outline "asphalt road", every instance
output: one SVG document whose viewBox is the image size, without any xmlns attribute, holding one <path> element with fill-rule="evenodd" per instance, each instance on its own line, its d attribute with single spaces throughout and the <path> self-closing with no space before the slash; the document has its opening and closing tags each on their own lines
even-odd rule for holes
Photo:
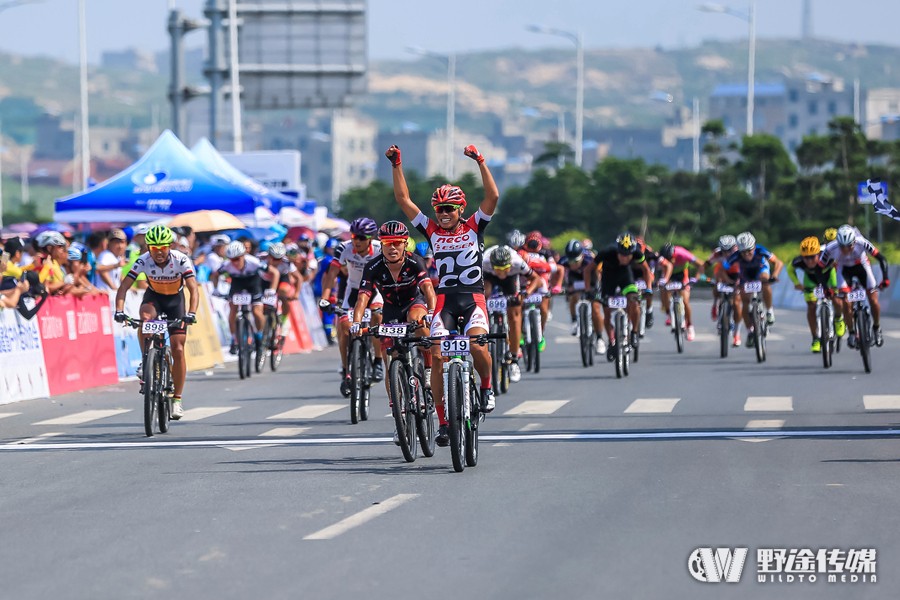
<svg viewBox="0 0 900 600">
<path fill-rule="evenodd" d="M 900 362 L 900 319 L 885 319 L 886 345 L 874 352 L 874 372 L 865 375 L 859 355 L 844 348 L 828 372 L 811 353 L 803 314 L 779 310 L 766 364 L 758 364 L 752 351 L 740 347 L 720 360 L 707 303 L 697 303 L 698 337 L 681 356 L 660 322 L 650 331 L 630 377 L 616 380 L 613 366 L 600 356 L 591 369 L 583 368 L 560 301 L 539 375 L 526 374 L 484 422 L 478 467 L 454 474 L 447 449 L 408 465 L 390 440 L 393 427 L 383 387 L 374 391 L 371 421 L 350 425 L 348 402 L 338 394 L 336 350 L 285 358 L 280 372 L 240 381 L 235 366 L 190 375 L 184 403 L 189 413 L 165 435 L 144 438 L 136 382 L 69 395 L 0 406 L 0 575 L 2 598 L 350 598 L 425 598 L 459 594 L 477 598 L 897 598 L 900 588 L 895 568 L 900 559 L 898 489 L 900 395 L 894 370 Z M 758 583 L 757 549 L 877 549 L 877 582 Z M 688 558 L 697 547 L 750 548 L 740 583 L 700 583 L 689 575 Z"/>
</svg>

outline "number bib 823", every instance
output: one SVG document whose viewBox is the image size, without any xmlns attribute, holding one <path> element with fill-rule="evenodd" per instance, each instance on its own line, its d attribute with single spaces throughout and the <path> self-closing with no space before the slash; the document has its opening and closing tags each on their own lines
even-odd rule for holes
<svg viewBox="0 0 900 600">
<path fill-rule="evenodd" d="M 607 303 L 608 307 L 615 309 L 622 309 L 626 308 L 627 304 L 627 298 L 624 296 L 616 296 L 608 298 Z"/>
</svg>

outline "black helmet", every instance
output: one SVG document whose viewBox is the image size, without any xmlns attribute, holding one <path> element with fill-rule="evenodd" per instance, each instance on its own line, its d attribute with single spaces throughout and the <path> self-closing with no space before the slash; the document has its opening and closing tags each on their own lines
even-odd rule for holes
<svg viewBox="0 0 900 600">
<path fill-rule="evenodd" d="M 507 268 L 511 266 L 512 260 L 512 251 L 508 246 L 502 245 L 504 246 L 499 246 L 492 251 L 490 255 L 490 262 L 493 267 L 498 268 Z"/>
<path fill-rule="evenodd" d="M 637 242 L 634 236 L 629 232 L 624 232 L 617 237 L 616 240 L 617 252 L 624 255 L 633 253 L 634 250 L 637 245 Z"/>
<path fill-rule="evenodd" d="M 566 257 L 570 260 L 577 260 L 583 256 L 583 251 L 584 251 L 582 243 L 575 239 L 571 239 L 566 244 L 564 252 Z"/>
<path fill-rule="evenodd" d="M 667 243 L 662 246 L 659 252 L 661 256 L 667 260 L 671 260 L 674 254 L 674 247 L 671 243 Z"/>
</svg>

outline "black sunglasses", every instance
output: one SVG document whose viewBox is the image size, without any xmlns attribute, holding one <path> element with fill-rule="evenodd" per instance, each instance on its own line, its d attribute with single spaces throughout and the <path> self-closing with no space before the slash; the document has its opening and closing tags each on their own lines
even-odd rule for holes
<svg viewBox="0 0 900 600">
<path fill-rule="evenodd" d="M 370 236 L 362 235 L 353 235 L 353 239 L 359 241 L 365 241 L 371 239 Z"/>
<path fill-rule="evenodd" d="M 435 208 L 435 212 L 440 214 L 441 213 L 451 213 L 457 211 L 458 207 L 451 205 L 436 205 Z"/>
</svg>

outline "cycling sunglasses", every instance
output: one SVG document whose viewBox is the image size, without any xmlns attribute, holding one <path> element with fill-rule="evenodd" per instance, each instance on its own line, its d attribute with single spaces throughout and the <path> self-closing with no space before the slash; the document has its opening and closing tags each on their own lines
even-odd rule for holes
<svg viewBox="0 0 900 600">
<path fill-rule="evenodd" d="M 152 251 L 162 251 L 170 248 L 170 245 L 148 245 L 149 250 Z"/>
<path fill-rule="evenodd" d="M 439 204 L 434 207 L 435 212 L 439 214 L 444 213 L 450 213 L 454 212 L 460 208 L 458 206 L 450 204 Z"/>
<path fill-rule="evenodd" d="M 352 236 L 353 240 L 360 241 L 364 241 L 372 239 L 372 238 L 373 237 L 360 234 L 355 234 Z"/>
</svg>

